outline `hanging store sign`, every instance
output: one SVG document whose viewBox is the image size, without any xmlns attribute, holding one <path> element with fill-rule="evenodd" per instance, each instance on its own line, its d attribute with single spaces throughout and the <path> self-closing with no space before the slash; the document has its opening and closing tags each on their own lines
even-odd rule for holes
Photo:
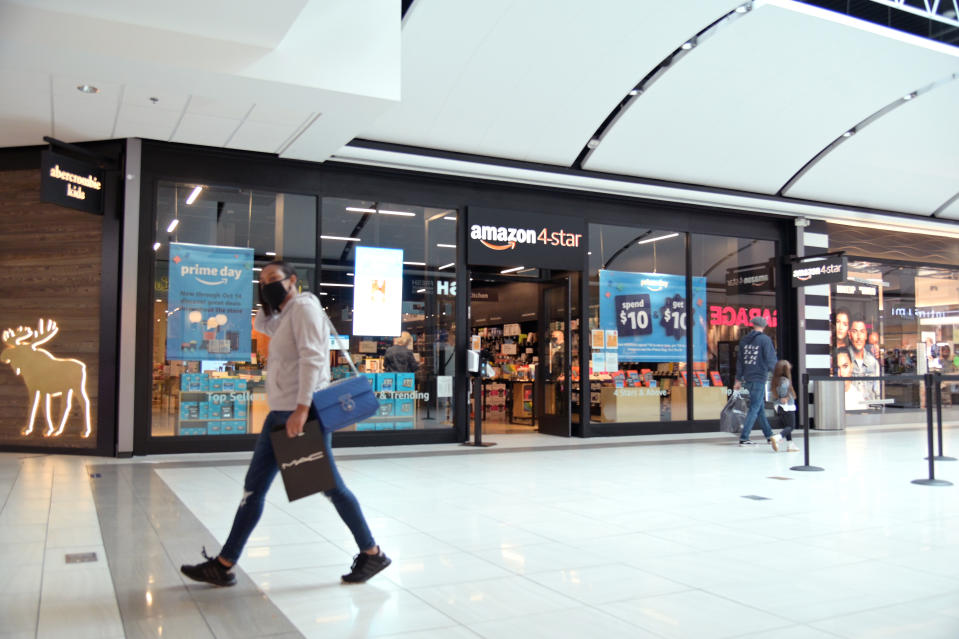
<svg viewBox="0 0 959 639">
<path fill-rule="evenodd" d="M 41 153 L 41 200 L 81 211 L 97 214 L 103 214 L 103 188 L 104 176 L 103 171 L 94 164 L 85 162 L 47 150 Z"/>
<path fill-rule="evenodd" d="M 580 270 L 586 250 L 586 224 L 583 219 L 518 211 L 470 207 L 467 212 L 468 233 L 467 252 L 469 265 L 477 265 Z"/>
<path fill-rule="evenodd" d="M 774 269 L 772 261 L 764 265 L 739 268 L 731 268 L 726 270 L 726 289 L 727 295 L 748 294 L 763 291 L 772 291 L 774 287 Z"/>
<path fill-rule="evenodd" d="M 791 279 L 793 287 L 799 287 L 822 284 L 830 284 L 847 280 L 847 258 L 843 255 L 828 255 L 797 260 L 792 265 L 792 272 Z"/>
</svg>

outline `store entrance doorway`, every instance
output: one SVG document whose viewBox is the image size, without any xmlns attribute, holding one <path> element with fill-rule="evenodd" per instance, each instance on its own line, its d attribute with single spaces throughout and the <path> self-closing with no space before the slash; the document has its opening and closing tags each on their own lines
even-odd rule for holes
<svg viewBox="0 0 959 639">
<path fill-rule="evenodd" d="M 571 299 L 571 276 L 544 279 L 538 270 L 530 274 L 505 275 L 480 269 L 470 272 L 470 348 L 484 351 L 492 366 L 483 383 L 482 421 L 484 434 L 541 432 L 545 434 L 568 437 L 571 432 L 571 363 L 575 363 Z"/>
</svg>

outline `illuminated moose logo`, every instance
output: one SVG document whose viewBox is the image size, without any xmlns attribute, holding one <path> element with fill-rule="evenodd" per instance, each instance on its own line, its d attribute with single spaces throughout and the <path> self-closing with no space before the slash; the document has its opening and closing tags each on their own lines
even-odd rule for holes
<svg viewBox="0 0 959 639">
<path fill-rule="evenodd" d="M 45 407 L 47 426 L 44 437 L 60 436 L 70 413 L 74 394 L 82 403 L 85 421 L 85 429 L 82 436 L 87 437 L 91 434 L 90 402 L 85 389 L 87 375 L 85 364 L 77 360 L 56 358 L 47 351 L 39 347 L 48 342 L 56 335 L 59 329 L 54 321 L 41 319 L 37 329 L 21 326 L 16 329 L 3 330 L 2 341 L 7 347 L 0 355 L 0 361 L 10 365 L 18 375 L 22 375 L 31 399 L 30 424 L 21 432 L 25 437 L 33 432 L 41 395 L 45 397 Z M 55 397 L 61 397 L 62 414 L 57 428 L 51 416 L 51 399 Z"/>
</svg>

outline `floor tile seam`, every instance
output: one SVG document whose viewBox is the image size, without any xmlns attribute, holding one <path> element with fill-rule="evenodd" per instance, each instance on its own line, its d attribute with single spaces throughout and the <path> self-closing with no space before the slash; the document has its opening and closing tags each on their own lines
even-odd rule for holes
<svg viewBox="0 0 959 639">
<path fill-rule="evenodd" d="M 403 590 L 403 591 L 449 620 L 457 627 L 469 630 L 475 634 L 480 634 L 470 629 L 466 625 L 452 617 L 444 611 L 436 607 L 421 596 L 412 589 L 400 586 Z M 445 587 L 443 586 L 456 585 L 454 584 L 439 584 L 441 585 L 427 586 L 422 587 L 423 589 L 428 588 Z M 401 633 L 393 633 L 396 634 L 403 634 Z"/>
<path fill-rule="evenodd" d="M 946 575 L 934 572 L 930 570 L 909 565 L 898 564 L 891 561 L 889 557 L 878 559 L 876 561 L 887 566 L 919 572 L 926 576 L 932 577 L 953 582 L 953 589 L 948 592 L 959 592 L 959 577 L 952 575 Z"/>
<path fill-rule="evenodd" d="M 46 579 L 47 555 L 47 542 L 50 532 L 50 523 L 52 507 L 53 482 L 51 481 L 49 501 L 43 547 L 43 551 L 40 566 L 40 583 L 39 588 L 36 621 L 34 628 L 35 633 L 39 633 L 40 624 L 43 608 L 43 599 L 44 583 Z"/>
<path fill-rule="evenodd" d="M 128 485 L 134 498 L 134 503 L 140 512 L 147 525 L 153 530 L 166 558 L 168 563 L 179 576 L 179 571 L 170 549 L 157 527 L 149 516 L 149 510 L 145 505 L 146 496 L 141 496 L 134 488 L 135 477 L 123 477 L 118 464 L 107 467 L 115 470 L 118 480 Z M 157 478 L 176 501 L 179 509 L 189 514 L 194 520 L 197 526 L 211 536 L 216 538 L 176 494 L 157 472 L 155 468 L 151 468 L 152 474 Z M 201 617 L 211 636 L 216 637 L 217 635 L 200 602 L 196 597 L 193 590 L 187 587 L 181 576 L 180 584 L 186 590 L 190 600 L 193 604 L 196 613 Z M 295 624 L 270 600 L 271 605 L 282 614 L 291 627 L 296 628 Z M 117 604 L 120 614 L 122 624 L 125 616 L 118 599 Z M 111 579 L 116 590 L 116 577 L 111 570 Z M 236 567 L 237 572 L 243 571 L 241 567 Z M 264 594 L 257 586 L 257 592 Z M 105 553 L 107 553 L 105 540 L 104 542 Z M 249 577 L 244 570 L 243 574 Z"/>
<path fill-rule="evenodd" d="M 877 611 L 885 610 L 891 607 L 919 603 L 930 598 L 926 596 L 875 606 L 849 611 L 843 613 L 801 622 L 796 622 L 812 627 L 817 630 L 824 630 L 813 625 L 827 621 L 839 619 Z M 938 617 L 949 620 L 954 620 L 949 616 L 936 613 L 923 613 L 927 615 L 932 614 Z"/>
</svg>

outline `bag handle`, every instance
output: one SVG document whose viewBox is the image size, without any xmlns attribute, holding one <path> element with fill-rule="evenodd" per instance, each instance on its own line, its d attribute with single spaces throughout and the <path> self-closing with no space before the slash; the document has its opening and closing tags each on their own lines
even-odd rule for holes
<svg viewBox="0 0 959 639">
<path fill-rule="evenodd" d="M 354 375 L 359 377 L 360 373 L 353 362 L 348 350 L 348 345 L 345 349 L 341 339 L 332 322 L 326 313 L 327 312 L 321 310 L 328 326 L 337 343 L 337 347 L 345 356 Z"/>
</svg>

